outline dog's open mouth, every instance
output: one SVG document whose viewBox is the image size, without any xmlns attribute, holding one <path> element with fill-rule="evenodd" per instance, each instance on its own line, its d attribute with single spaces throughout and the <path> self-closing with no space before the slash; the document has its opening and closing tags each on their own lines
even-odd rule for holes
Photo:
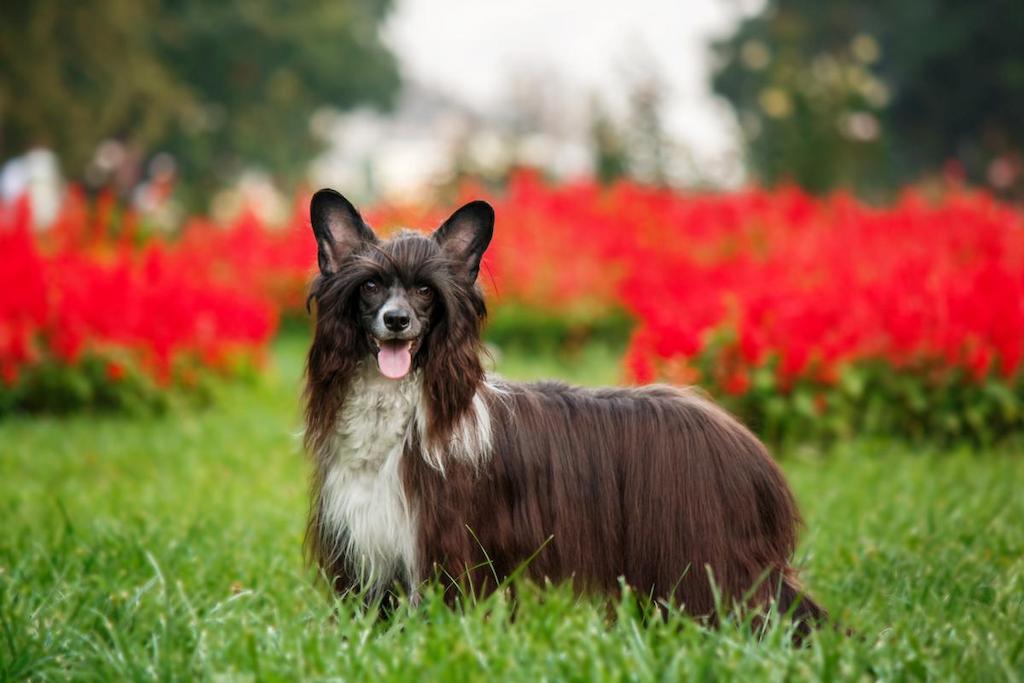
<svg viewBox="0 0 1024 683">
<path fill-rule="evenodd" d="M 383 375 L 391 379 L 400 379 L 406 376 L 411 369 L 412 357 L 417 343 L 417 339 L 402 340 L 395 339 L 391 340 L 375 340 L 378 348 L 377 353 L 378 366 Z"/>
</svg>

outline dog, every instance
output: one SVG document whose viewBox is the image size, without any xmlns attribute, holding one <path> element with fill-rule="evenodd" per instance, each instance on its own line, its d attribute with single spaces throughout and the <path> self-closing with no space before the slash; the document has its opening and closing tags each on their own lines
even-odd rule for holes
<svg viewBox="0 0 1024 683">
<path fill-rule="evenodd" d="M 760 441 L 734 418 L 695 391 L 668 387 L 584 389 L 557 382 L 513 383 L 488 375 L 481 362 L 481 331 L 487 309 L 476 281 L 496 218 L 490 205 L 477 200 L 459 208 L 430 236 L 406 230 L 383 242 L 344 196 L 327 188 L 312 196 L 310 213 L 320 272 L 311 286 L 309 302 L 316 305 L 316 324 L 307 364 L 305 443 L 314 463 L 306 538 L 307 553 L 338 593 L 357 593 L 372 599 L 401 593 L 415 598 L 424 581 L 441 580 L 448 601 L 492 592 L 520 573 L 535 581 L 570 582 L 577 591 L 616 596 L 623 584 L 663 605 L 674 604 L 699 619 L 715 621 L 722 603 L 791 614 L 805 634 L 827 614 L 803 592 L 791 563 L 801 517 L 783 475 Z"/>
</svg>

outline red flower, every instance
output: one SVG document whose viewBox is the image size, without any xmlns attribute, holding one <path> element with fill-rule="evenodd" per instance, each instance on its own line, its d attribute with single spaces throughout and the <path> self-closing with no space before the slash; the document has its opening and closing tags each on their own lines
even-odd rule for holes
<svg viewBox="0 0 1024 683">
<path fill-rule="evenodd" d="M 748 374 L 743 370 L 737 370 L 728 377 L 725 382 L 723 387 L 726 392 L 735 395 L 740 395 L 746 393 L 750 386 L 750 380 Z"/>
<path fill-rule="evenodd" d="M 126 374 L 126 368 L 121 364 L 114 361 L 109 361 L 106 365 L 106 374 L 109 379 L 114 382 L 118 382 L 125 378 Z"/>
</svg>

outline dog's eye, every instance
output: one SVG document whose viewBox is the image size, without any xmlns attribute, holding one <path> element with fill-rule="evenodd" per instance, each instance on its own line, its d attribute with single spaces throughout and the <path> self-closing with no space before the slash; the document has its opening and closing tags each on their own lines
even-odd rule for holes
<svg viewBox="0 0 1024 683">
<path fill-rule="evenodd" d="M 362 284 L 362 291 L 365 293 L 370 294 L 374 293 L 378 290 L 379 286 L 374 280 L 369 280 Z"/>
<path fill-rule="evenodd" d="M 428 299 L 432 298 L 434 293 L 433 289 L 428 286 L 418 286 L 415 291 L 419 296 L 423 298 Z"/>
</svg>

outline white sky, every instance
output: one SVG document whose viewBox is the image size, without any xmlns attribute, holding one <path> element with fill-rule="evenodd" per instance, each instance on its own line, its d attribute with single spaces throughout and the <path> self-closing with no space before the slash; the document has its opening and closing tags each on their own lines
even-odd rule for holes
<svg viewBox="0 0 1024 683">
<path fill-rule="evenodd" d="M 575 100 L 596 92 L 612 109 L 621 105 L 628 74 L 652 65 L 666 84 L 665 126 L 673 138 L 689 147 L 697 163 L 715 164 L 726 158 L 735 163 L 737 143 L 735 122 L 727 106 L 710 93 L 708 41 L 728 33 L 743 13 L 757 10 L 758 0 L 633 0 L 610 2 L 606 0 L 397 0 L 395 11 L 384 32 L 396 53 L 406 76 L 447 93 L 484 111 L 500 107 L 509 85 L 518 73 L 549 73 L 567 86 L 566 97 Z"/>
</svg>

